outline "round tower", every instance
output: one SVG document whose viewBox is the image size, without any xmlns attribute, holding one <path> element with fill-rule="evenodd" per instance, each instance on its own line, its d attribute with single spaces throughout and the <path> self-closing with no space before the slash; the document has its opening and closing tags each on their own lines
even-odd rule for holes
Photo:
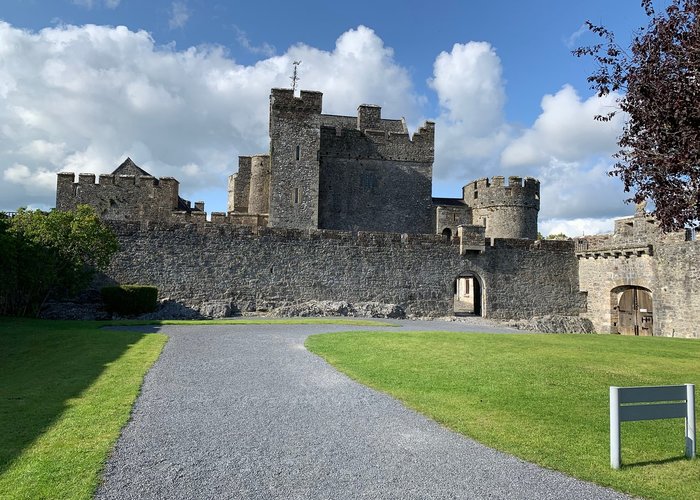
<svg viewBox="0 0 700 500">
<path fill-rule="evenodd" d="M 540 205 L 540 184 L 538 180 L 528 177 L 524 179 L 514 176 L 509 177 L 507 186 L 502 176 L 496 176 L 491 179 L 483 178 L 466 185 L 463 189 L 463 198 L 466 205 L 472 206 L 473 224 L 485 226 L 485 236 L 493 238 L 515 238 L 536 239 L 538 230 L 538 213 Z"/>
<path fill-rule="evenodd" d="M 248 202 L 248 213 L 253 214 L 269 214 L 270 192 L 270 157 L 266 154 L 252 156 L 251 159 L 250 187 Z"/>
</svg>

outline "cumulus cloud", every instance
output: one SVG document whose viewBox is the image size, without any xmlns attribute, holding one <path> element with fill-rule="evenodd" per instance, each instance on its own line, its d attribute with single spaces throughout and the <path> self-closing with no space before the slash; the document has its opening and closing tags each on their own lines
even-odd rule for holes
<svg viewBox="0 0 700 500">
<path fill-rule="evenodd" d="M 170 29 L 183 28 L 189 19 L 191 14 L 191 12 L 187 5 L 184 1 L 176 1 L 171 4 L 170 13 L 170 17 L 168 22 Z"/>
<path fill-rule="evenodd" d="M 540 232 L 546 236 L 553 234 L 564 234 L 571 238 L 576 237 L 591 235 L 611 233 L 614 226 L 614 218 L 576 218 L 572 219 L 551 219 L 543 221 L 539 224 Z"/>
<path fill-rule="evenodd" d="M 471 42 L 464 44 L 455 44 L 450 52 L 443 52 L 437 56 L 434 65 L 433 77 L 428 84 L 436 91 L 442 112 L 436 120 L 437 130 L 435 175 L 440 179 L 453 179 L 467 182 L 469 178 L 482 176 L 494 166 L 494 160 L 508 138 L 508 126 L 504 120 L 503 109 L 505 102 L 505 93 L 500 59 L 491 45 L 485 42 Z"/>
<path fill-rule="evenodd" d="M 531 127 L 518 129 L 506 121 L 503 110 L 506 98 L 501 63 L 494 47 L 484 42 L 470 42 L 466 44 L 455 44 L 450 52 L 442 52 L 435 60 L 433 76 L 429 83 L 436 93 L 442 110 L 437 119 L 435 178 L 434 185 L 444 191 L 452 191 L 452 196 L 459 196 L 459 187 L 475 178 L 499 175 L 533 176 L 541 180 L 541 207 L 540 218 L 544 234 L 562 231 L 568 234 L 581 234 L 587 226 L 592 233 L 611 227 L 611 217 L 628 213 L 630 209 L 623 202 L 624 194 L 620 180 L 606 176 L 610 166 L 610 154 L 616 150 L 616 139 L 621 131 L 625 116 L 619 113 L 612 121 L 604 123 L 594 120 L 595 115 L 606 114 L 615 107 L 616 94 L 601 98 L 594 96 L 582 101 L 571 85 L 565 85 L 558 92 L 541 98 L 542 111 Z M 563 221 L 575 221 L 563 231 Z"/>
<path fill-rule="evenodd" d="M 358 103 L 380 104 L 384 117 L 405 117 L 412 129 L 424 119 L 426 98 L 415 91 L 408 70 L 395 62 L 394 53 L 373 30 L 363 26 L 342 33 L 328 52 L 301 43 L 249 65 L 237 64 L 221 46 L 194 47 L 183 50 L 157 45 L 148 33 L 122 27 L 61 25 L 36 32 L 21 30 L 0 21 L 0 210 L 12 210 L 21 205 L 53 207 L 56 171 L 105 173 L 113 170 L 127 155 L 155 176 L 174 176 L 180 180 L 183 197 L 207 191 L 208 210 L 225 210 L 226 176 L 237 169 L 237 155 L 264 152 L 268 147 L 268 98 L 270 87 L 288 87 L 294 61 L 300 60 L 300 88 L 324 91 L 324 113 L 355 115 Z M 542 99 L 542 112 L 528 129 L 516 129 L 504 119 L 505 89 L 500 60 L 493 46 L 480 41 L 456 45 L 436 57 L 430 84 L 440 104 L 436 135 L 435 191 L 437 196 L 459 196 L 459 188 L 477 177 L 499 175 L 531 175 L 542 180 L 542 210 L 540 214 L 544 234 L 568 220 L 598 228 L 613 216 L 629 213 L 619 181 L 606 175 L 622 116 L 607 124 L 593 121 L 593 115 L 607 112 L 614 101 L 595 98 L 581 99 L 569 85 Z M 210 194 L 221 204 L 212 206 Z"/>
<path fill-rule="evenodd" d="M 332 52 L 297 44 L 282 54 L 248 66 L 235 63 L 221 47 L 199 47 L 178 51 L 169 46 L 158 47 L 148 33 L 120 27 L 92 26 L 59 26 L 35 32 L 20 30 L 0 21 L 0 165 L 0 209 L 12 210 L 20 206 L 54 206 L 56 171 L 109 173 L 127 156 L 156 176 L 175 176 L 181 181 L 182 194 L 188 198 L 193 191 L 214 190 L 225 200 L 226 176 L 237 169 L 237 155 L 264 152 L 268 146 L 268 96 L 271 87 L 288 87 L 293 60 L 301 60 L 301 87 L 324 91 L 324 110 L 329 113 L 354 114 L 359 103 L 376 103 L 384 106 L 384 116 L 402 116 L 417 122 L 420 114 L 421 97 L 415 94 L 407 71 L 395 62 L 392 52 L 372 30 L 362 26 L 340 35 Z M 213 210 L 225 210 L 225 206 L 207 206 Z"/>
<path fill-rule="evenodd" d="M 591 164 L 587 161 L 564 162 L 553 158 L 549 163 L 539 168 L 535 172 L 541 183 L 541 205 L 540 216 L 541 220 L 554 219 L 569 219 L 582 217 L 606 219 L 616 214 L 623 214 L 629 212 L 629 207 L 623 202 L 623 185 L 617 177 L 609 177 L 607 173 L 610 167 L 607 161 L 601 160 Z"/>
<path fill-rule="evenodd" d="M 618 113 L 611 121 L 605 122 L 597 121 L 593 118 L 598 115 L 605 115 L 616 108 L 616 100 L 619 96 L 614 93 L 604 97 L 593 96 L 584 101 L 578 96 L 574 88 L 566 84 L 560 91 L 553 95 L 545 95 L 541 102 L 542 112 L 531 127 L 525 131 L 505 148 L 501 156 L 502 165 L 509 167 L 534 165 L 547 162 L 553 157 L 563 161 L 574 161 L 590 155 L 609 155 L 616 150 L 616 138 L 621 133 L 625 118 L 624 113 Z"/>
<path fill-rule="evenodd" d="M 534 176 L 541 180 L 542 200 L 540 217 L 543 229 L 555 225 L 561 228 L 562 220 L 576 220 L 576 226 L 570 226 L 569 231 L 578 230 L 579 236 L 587 224 L 590 233 L 598 232 L 603 228 L 612 229 L 611 218 L 629 213 L 630 209 L 623 201 L 626 197 L 620 179 L 606 175 L 611 169 L 611 154 L 617 150 L 617 138 L 621 132 L 626 116 L 620 112 L 609 122 L 595 121 L 595 115 L 604 115 L 616 108 L 617 93 L 601 98 L 594 95 L 583 101 L 570 85 L 565 85 L 557 93 L 545 95 L 541 102 L 542 111 L 531 127 L 516 133 L 500 154 L 501 165 L 504 169 Z"/>
</svg>

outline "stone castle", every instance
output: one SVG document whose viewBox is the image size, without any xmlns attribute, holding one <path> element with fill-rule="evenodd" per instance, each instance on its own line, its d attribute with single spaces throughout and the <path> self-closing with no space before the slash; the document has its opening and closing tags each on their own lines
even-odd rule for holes
<svg viewBox="0 0 700 500">
<path fill-rule="evenodd" d="M 239 157 L 239 171 L 229 177 L 227 212 L 213 212 L 208 221 L 203 202 L 192 203 L 179 197 L 179 182 L 173 178 L 154 178 L 128 158 L 111 174 L 100 175 L 98 184 L 94 174 L 58 173 L 56 206 L 60 211 L 88 203 L 115 228 L 123 248 L 107 274 L 119 283 L 146 283 L 158 286 L 161 296 L 209 316 L 242 311 L 290 310 L 309 301 L 342 301 L 350 310 L 365 311 L 382 307 L 396 314 L 435 316 L 464 313 L 511 320 L 552 314 L 590 319 L 597 332 L 698 337 L 686 319 L 700 310 L 700 245 L 688 234 L 660 234 L 653 220 L 641 211 L 634 217 L 617 222 L 614 235 L 565 241 L 536 240 L 540 185 L 536 179 L 519 177 L 479 179 L 464 186 L 461 198 L 432 198 L 435 123 L 427 122 L 410 137 L 404 120 L 382 119 L 380 106 L 360 105 L 356 117 L 322 114 L 322 93 L 302 91 L 298 97 L 289 89 L 273 89 L 270 98 L 270 151 L 264 154 Z"/>
</svg>

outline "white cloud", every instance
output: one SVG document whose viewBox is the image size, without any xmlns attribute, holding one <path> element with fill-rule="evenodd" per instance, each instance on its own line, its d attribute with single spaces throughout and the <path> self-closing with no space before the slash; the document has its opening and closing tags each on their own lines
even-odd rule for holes
<svg viewBox="0 0 700 500">
<path fill-rule="evenodd" d="M 251 65 L 237 64 L 222 47 L 194 47 L 178 51 L 172 46 L 158 47 L 148 33 L 120 27 L 63 25 L 35 32 L 23 31 L 0 21 L 0 184 L 0 210 L 12 210 L 22 205 L 54 206 L 56 171 L 105 173 L 113 170 L 127 155 L 154 175 L 180 177 L 182 195 L 190 199 L 194 193 L 221 193 L 219 205 L 208 204 L 208 210 L 225 210 L 226 176 L 237 169 L 237 155 L 264 152 L 268 147 L 268 95 L 271 87 L 288 87 L 294 61 L 300 60 L 300 88 L 324 91 L 324 113 L 354 115 L 360 103 L 380 104 L 384 117 L 406 117 L 408 124 L 418 124 L 424 117 L 425 98 L 415 92 L 408 70 L 395 61 L 393 51 L 370 29 L 361 25 L 340 35 L 332 51 L 324 51 L 301 43 Z M 569 86 L 542 99 L 543 112 L 530 128 L 517 134 L 504 117 L 505 92 L 500 59 L 491 45 L 472 41 L 437 55 L 431 84 L 442 107 L 437 120 L 435 178 L 436 196 L 459 196 L 459 187 L 478 177 L 498 175 L 530 175 L 541 179 L 543 228 L 558 220 L 600 220 L 629 212 L 619 181 L 606 175 L 610 161 L 603 158 L 614 148 L 617 122 L 606 125 L 592 120 L 594 113 L 605 112 L 609 103 L 593 98 L 582 101 Z"/>
<path fill-rule="evenodd" d="M 471 42 L 464 44 L 455 44 L 449 53 L 443 52 L 437 56 L 434 65 L 433 77 L 428 84 L 436 91 L 441 109 L 440 115 L 436 120 L 436 155 L 435 174 L 437 179 L 465 184 L 474 178 L 498 174 L 491 170 L 495 165 L 498 154 L 508 139 L 509 128 L 504 120 L 503 109 L 505 101 L 505 93 L 500 59 L 491 45 L 484 42 Z"/>
<path fill-rule="evenodd" d="M 530 128 L 518 132 L 504 117 L 505 92 L 500 59 L 492 46 L 483 42 L 471 42 L 466 44 L 455 44 L 450 53 L 443 52 L 436 58 L 431 86 L 436 92 L 441 106 L 441 115 L 437 118 L 436 143 L 435 186 L 449 192 L 441 195 L 459 196 L 459 187 L 476 178 L 503 175 L 533 176 L 541 180 L 541 202 L 540 221 L 575 220 L 583 232 L 585 224 L 590 224 L 590 230 L 596 232 L 601 222 L 630 211 L 623 201 L 625 196 L 619 179 L 607 176 L 610 166 L 610 155 L 616 148 L 616 137 L 620 133 L 624 117 L 620 114 L 607 124 L 595 120 L 594 116 L 612 111 L 617 95 L 581 100 L 571 86 L 566 85 L 556 94 L 543 96 L 542 112 Z"/>
<path fill-rule="evenodd" d="M 544 220 L 555 218 L 564 219 L 579 218 L 585 216 L 591 218 L 608 218 L 612 216 L 627 213 L 630 207 L 623 202 L 624 197 L 623 186 L 619 179 L 606 175 L 610 168 L 609 163 L 602 160 L 592 163 L 588 160 L 576 162 L 565 162 L 552 158 L 549 163 L 535 170 L 534 175 L 541 181 L 541 203 L 540 218 Z"/>
<path fill-rule="evenodd" d="M 541 221 L 539 225 L 540 233 L 546 236 L 553 234 L 564 234 L 571 238 L 576 237 L 610 233 L 613 231 L 614 223 L 614 218 L 577 218 L 573 219 L 549 219 Z"/>
<path fill-rule="evenodd" d="M 485 42 L 470 42 L 466 44 L 455 44 L 450 53 L 443 52 L 437 56 L 434 65 L 434 77 L 428 83 L 437 93 L 445 118 L 462 126 L 465 130 L 482 136 L 496 128 L 503 122 L 502 112 L 505 99 L 505 93 L 502 80 L 501 62 L 493 47 Z"/>
<path fill-rule="evenodd" d="M 3 178 L 10 188 L 22 187 L 29 195 L 40 195 L 48 189 L 55 188 L 56 180 L 56 173 L 42 168 L 34 170 L 25 165 L 19 164 L 15 164 L 3 170 Z"/>
<path fill-rule="evenodd" d="M 594 120 L 596 115 L 605 115 L 616 108 L 616 93 L 600 98 L 594 95 L 583 102 L 571 85 L 566 85 L 554 95 L 545 95 L 541 102 L 542 112 L 533 125 L 507 146 L 501 155 L 502 165 L 509 167 L 531 166 L 546 163 L 552 158 L 564 161 L 576 161 L 590 155 L 609 155 L 616 150 L 616 138 L 621 132 L 625 117 L 623 113 L 618 113 L 611 121 L 603 122 Z"/>
<path fill-rule="evenodd" d="M 567 47 L 572 50 L 577 48 L 580 39 L 586 34 L 591 33 L 588 27 L 584 22 L 579 28 L 565 39 L 565 43 Z"/>
<path fill-rule="evenodd" d="M 264 152 L 268 146 L 268 96 L 272 87 L 288 87 L 293 60 L 302 60 L 301 88 L 324 91 L 324 110 L 329 113 L 354 114 L 359 103 L 383 104 L 385 117 L 403 116 L 418 121 L 421 98 L 415 94 L 407 71 L 395 63 L 392 52 L 373 31 L 362 26 L 340 35 L 333 51 L 323 51 L 304 45 L 295 45 L 282 54 L 245 67 L 230 59 L 221 47 L 200 47 L 177 51 L 170 47 L 158 47 L 147 32 L 133 32 L 124 27 L 92 26 L 59 26 L 35 32 L 23 31 L 0 21 L 0 90 L 6 93 L 0 105 L 0 210 L 12 210 L 24 205 L 54 206 L 56 171 L 110 173 L 126 156 L 156 176 L 180 177 L 182 195 L 188 198 L 193 191 L 220 190 L 225 201 L 226 176 L 237 169 L 237 155 Z M 209 209 L 224 210 L 225 206 L 214 206 Z"/>
<path fill-rule="evenodd" d="M 191 12 L 187 5 L 185 1 L 175 1 L 171 4 L 170 13 L 170 17 L 168 22 L 170 29 L 183 28 L 191 16 Z"/>
</svg>

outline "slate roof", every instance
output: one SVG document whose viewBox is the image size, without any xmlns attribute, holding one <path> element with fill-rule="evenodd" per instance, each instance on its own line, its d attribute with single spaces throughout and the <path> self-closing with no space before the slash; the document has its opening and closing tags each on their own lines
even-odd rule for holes
<svg viewBox="0 0 700 500">
<path fill-rule="evenodd" d="M 434 206 L 465 206 L 463 199 L 459 198 L 437 198 L 433 197 L 432 202 Z"/>
<path fill-rule="evenodd" d="M 141 168 L 132 161 L 128 156 L 125 161 L 112 172 L 113 175 L 123 175 L 146 176 L 151 176 L 151 174 Z"/>
</svg>

